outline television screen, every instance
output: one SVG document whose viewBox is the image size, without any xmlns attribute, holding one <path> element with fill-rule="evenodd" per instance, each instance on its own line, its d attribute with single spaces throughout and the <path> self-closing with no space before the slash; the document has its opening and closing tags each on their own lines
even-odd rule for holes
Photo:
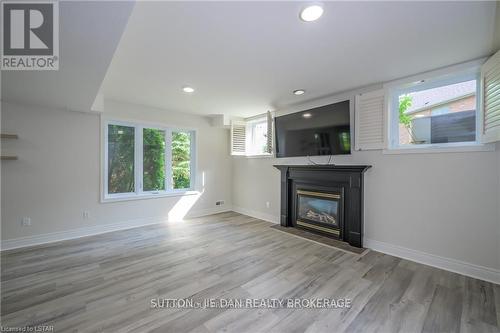
<svg viewBox="0 0 500 333">
<path fill-rule="evenodd" d="M 323 155 L 329 155 L 350 154 L 351 150 L 350 115 L 350 104 L 347 99 L 346 101 L 341 102 L 286 115 L 275 118 L 275 133 L 276 155 L 278 157 L 314 156 Z"/>
</svg>

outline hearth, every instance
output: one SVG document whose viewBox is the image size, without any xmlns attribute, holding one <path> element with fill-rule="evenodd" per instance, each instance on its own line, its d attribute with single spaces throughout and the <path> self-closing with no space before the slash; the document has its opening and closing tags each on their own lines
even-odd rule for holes
<svg viewBox="0 0 500 333">
<path fill-rule="evenodd" d="M 285 227 L 295 227 L 347 242 L 353 246 L 362 247 L 363 223 L 363 174 L 371 166 L 309 165 L 295 166 L 275 165 L 281 172 L 281 225 Z"/>
</svg>

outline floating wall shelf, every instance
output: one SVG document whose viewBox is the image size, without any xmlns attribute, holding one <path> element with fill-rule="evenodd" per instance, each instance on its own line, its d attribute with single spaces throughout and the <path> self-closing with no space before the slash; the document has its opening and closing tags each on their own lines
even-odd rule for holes
<svg viewBox="0 0 500 333">
<path fill-rule="evenodd" d="M 0 138 L 3 139 L 18 139 L 18 135 L 16 134 L 12 134 L 0 133 Z M 16 156 L 0 156 L 0 158 L 2 161 L 5 160 L 16 160 L 19 158 Z"/>
<path fill-rule="evenodd" d="M 9 134 L 1 133 L 0 135 L 1 139 L 18 139 L 18 135 L 16 134 Z"/>
</svg>

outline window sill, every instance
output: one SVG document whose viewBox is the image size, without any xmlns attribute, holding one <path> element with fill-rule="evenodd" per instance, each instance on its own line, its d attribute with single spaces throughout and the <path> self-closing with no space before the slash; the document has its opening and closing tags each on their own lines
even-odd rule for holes
<svg viewBox="0 0 500 333">
<path fill-rule="evenodd" d="M 257 155 L 232 155 L 232 157 L 245 158 L 255 159 L 256 158 L 272 158 L 275 156 L 272 154 L 259 154 Z"/>
<path fill-rule="evenodd" d="M 141 194 L 135 194 L 115 196 L 106 196 L 101 199 L 101 203 L 119 202 L 124 201 L 142 200 L 149 199 L 160 198 L 185 196 L 201 194 L 200 191 L 188 190 L 181 191 L 176 191 L 154 194 L 147 193 Z"/>
<path fill-rule="evenodd" d="M 495 145 L 491 144 L 470 143 L 470 144 L 448 144 L 420 145 L 417 147 L 413 146 L 409 147 L 402 147 L 386 149 L 383 150 L 383 154 L 389 154 L 387 155 L 398 154 L 431 153 L 445 153 L 468 152 L 482 152 L 495 151 Z"/>
</svg>

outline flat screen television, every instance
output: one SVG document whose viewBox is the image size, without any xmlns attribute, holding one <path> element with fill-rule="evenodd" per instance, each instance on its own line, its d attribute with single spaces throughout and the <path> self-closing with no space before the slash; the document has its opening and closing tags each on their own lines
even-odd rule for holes
<svg viewBox="0 0 500 333">
<path fill-rule="evenodd" d="M 275 135 L 276 157 L 288 157 L 330 155 L 350 154 L 351 150 L 350 109 L 350 104 L 347 99 L 346 101 L 336 103 L 299 112 L 278 117 L 275 118 Z"/>
</svg>

